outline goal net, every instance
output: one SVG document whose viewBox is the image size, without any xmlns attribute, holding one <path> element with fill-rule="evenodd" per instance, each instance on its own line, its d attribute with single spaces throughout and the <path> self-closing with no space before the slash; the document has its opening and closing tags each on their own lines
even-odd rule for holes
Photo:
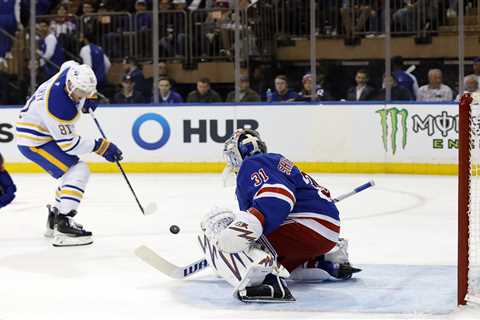
<svg viewBox="0 0 480 320">
<path fill-rule="evenodd" d="M 458 180 L 459 184 L 458 191 L 458 304 L 464 304 L 468 302 L 480 303 L 480 94 L 463 95 L 460 102 L 459 109 L 459 167 Z"/>
</svg>

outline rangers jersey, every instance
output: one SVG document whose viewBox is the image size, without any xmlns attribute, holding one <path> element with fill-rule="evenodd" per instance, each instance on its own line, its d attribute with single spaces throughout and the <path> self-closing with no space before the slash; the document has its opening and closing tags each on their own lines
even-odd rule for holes
<svg viewBox="0 0 480 320">
<path fill-rule="evenodd" d="M 316 231 L 329 240 L 336 241 L 340 227 L 340 220 L 338 210 L 330 195 L 329 191 L 319 185 L 307 174 L 302 172 L 290 161 L 281 155 L 272 153 L 262 153 L 247 158 L 243 161 L 237 176 L 237 185 L 236 194 L 240 210 L 251 212 L 262 220 L 265 235 L 268 235 L 284 224 L 294 221 Z"/>
</svg>

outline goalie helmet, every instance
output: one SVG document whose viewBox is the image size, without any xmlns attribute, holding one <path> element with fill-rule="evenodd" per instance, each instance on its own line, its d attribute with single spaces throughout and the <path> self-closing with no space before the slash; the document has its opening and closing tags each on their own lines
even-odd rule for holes
<svg viewBox="0 0 480 320">
<path fill-rule="evenodd" d="M 85 64 L 79 65 L 72 64 L 72 65 L 67 72 L 67 78 L 66 76 L 67 84 L 67 90 L 69 95 L 76 91 L 79 96 L 86 98 L 91 97 L 95 95 L 96 91 L 97 80 L 95 74 L 91 68 L 91 67 Z"/>
<path fill-rule="evenodd" d="M 241 164 L 245 158 L 252 156 L 259 153 L 267 153 L 267 148 L 265 142 L 261 140 L 260 135 L 257 131 L 250 129 L 237 129 L 232 136 L 225 142 L 224 151 L 224 156 L 226 160 L 228 166 L 232 168 L 236 173 L 240 168 Z"/>
</svg>

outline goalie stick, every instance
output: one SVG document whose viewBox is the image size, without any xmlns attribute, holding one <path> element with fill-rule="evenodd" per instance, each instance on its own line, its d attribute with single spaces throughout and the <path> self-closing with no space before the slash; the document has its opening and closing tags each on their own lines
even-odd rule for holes
<svg viewBox="0 0 480 320">
<path fill-rule="evenodd" d="M 185 279 L 202 270 L 206 269 L 209 265 L 205 258 L 200 259 L 185 266 L 178 266 L 173 264 L 162 257 L 145 245 L 140 245 L 134 252 L 136 256 L 157 270 L 170 277 L 176 279 Z M 343 200 L 367 189 L 375 185 L 374 181 L 372 180 L 356 188 L 352 191 L 341 195 L 332 200 L 336 203 Z"/>
<path fill-rule="evenodd" d="M 183 279 L 188 277 L 199 271 L 204 269 L 208 267 L 208 263 L 206 259 L 201 259 L 194 262 L 184 267 L 180 267 L 173 264 L 163 258 L 147 246 L 143 245 L 134 250 L 135 255 L 154 268 L 168 276 L 175 279 Z"/>
</svg>

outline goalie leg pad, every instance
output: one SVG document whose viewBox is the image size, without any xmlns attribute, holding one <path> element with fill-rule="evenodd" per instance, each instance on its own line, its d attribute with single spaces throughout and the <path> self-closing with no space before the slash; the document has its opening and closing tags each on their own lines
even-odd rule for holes
<svg viewBox="0 0 480 320">
<path fill-rule="evenodd" d="M 353 267 L 348 262 L 340 264 L 327 261 L 323 260 L 325 256 L 322 256 L 316 259 L 314 266 L 313 267 L 311 261 L 307 262 L 303 265 L 298 267 L 294 270 L 291 273 L 290 279 L 296 281 L 312 281 L 316 282 L 321 281 L 326 281 L 347 280 L 351 278 L 353 274 L 361 271 L 361 269 Z"/>
<path fill-rule="evenodd" d="M 325 254 L 325 260 L 328 261 L 335 263 L 341 264 L 350 262 L 349 261 L 348 248 L 348 240 L 344 238 L 340 238 L 334 248 Z"/>
<path fill-rule="evenodd" d="M 309 260 L 304 263 L 291 272 L 291 276 L 290 279 L 300 281 L 313 281 L 336 280 L 346 280 L 351 278 L 353 274 L 361 271 L 361 270 L 350 265 L 348 257 L 348 240 L 346 239 L 340 238 L 335 247 L 325 254 Z"/>
<path fill-rule="evenodd" d="M 256 248 L 252 248 L 238 253 L 227 253 L 220 250 L 212 244 L 209 238 L 205 235 L 199 237 L 200 245 L 210 266 L 214 269 L 215 273 L 234 287 L 234 293 L 249 286 L 256 286 L 262 284 L 266 276 L 277 269 L 276 261 L 272 254 L 266 252 Z"/>
</svg>

